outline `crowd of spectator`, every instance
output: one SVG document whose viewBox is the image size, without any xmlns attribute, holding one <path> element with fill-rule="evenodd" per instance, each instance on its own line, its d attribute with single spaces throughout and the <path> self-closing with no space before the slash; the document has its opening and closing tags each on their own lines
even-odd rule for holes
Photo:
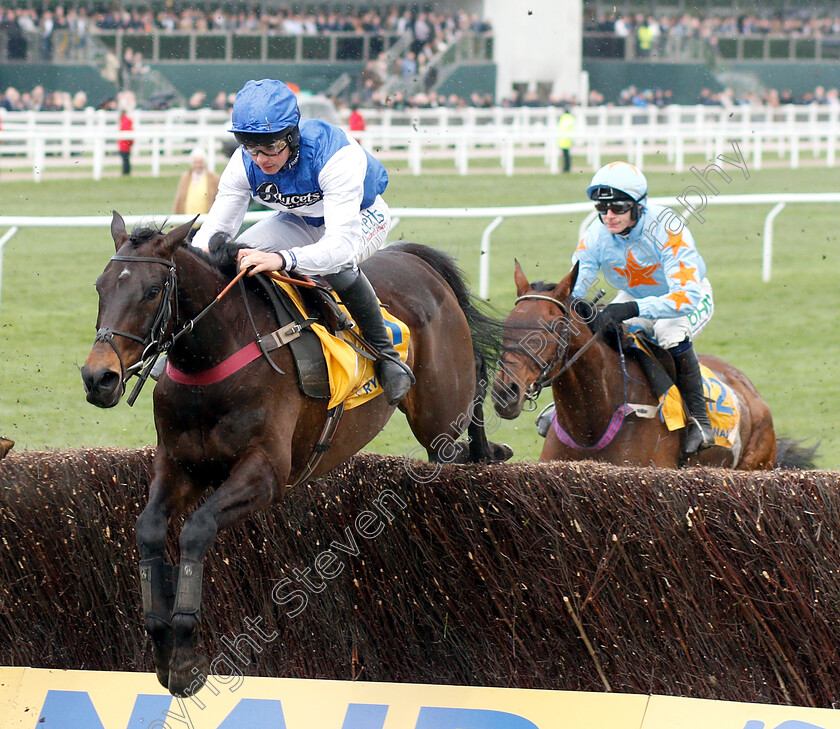
<svg viewBox="0 0 840 729">
<path fill-rule="evenodd" d="M 533 92 L 527 92 L 502 99 L 497 103 L 491 94 L 473 93 L 466 98 L 453 94 L 448 95 L 422 91 L 408 96 L 398 91 L 387 95 L 375 95 L 369 104 L 351 104 L 352 108 L 397 110 L 447 108 L 459 111 L 471 107 L 480 108 L 555 107 L 559 109 L 567 109 L 579 106 L 579 100 L 573 96 L 550 96 L 543 99 Z M 747 92 L 737 93 L 729 87 L 717 92 L 707 88 L 702 89 L 694 104 L 728 108 L 742 106 L 775 108 L 793 104 L 802 105 L 840 106 L 840 90 L 817 85 L 814 89 L 797 96 L 789 90 L 767 89 L 761 92 Z M 23 93 L 14 87 L 8 87 L 0 96 L 0 108 L 10 111 L 43 111 L 82 110 L 90 106 L 109 109 L 115 108 L 115 98 L 109 98 L 98 101 L 89 101 L 85 92 L 80 90 L 72 94 L 65 91 L 54 91 L 47 93 L 41 85 Z M 673 103 L 672 90 L 657 88 L 641 89 L 631 85 L 621 91 L 616 100 L 606 100 L 601 92 L 591 89 L 586 104 L 593 108 L 598 106 L 667 107 Z M 198 90 L 189 96 L 185 106 L 192 111 L 205 108 L 230 112 L 236 91 L 220 91 L 212 99 L 203 91 Z M 347 105 L 337 98 L 336 105 L 341 109 Z"/>
<path fill-rule="evenodd" d="M 300 12 L 294 7 L 248 6 L 244 4 L 225 3 L 212 10 L 195 7 L 178 8 L 173 4 L 125 7 L 115 3 L 77 3 L 69 4 L 38 3 L 36 7 L 10 7 L 0 10 L 0 31 L 6 32 L 9 58 L 13 60 L 27 58 L 26 46 L 36 37 L 42 58 L 69 57 L 86 43 L 91 29 L 146 33 L 156 31 L 206 31 L 265 32 L 294 35 L 342 32 L 380 34 L 402 34 L 416 25 L 414 32 L 421 39 L 424 31 L 434 35 L 435 27 L 455 25 L 478 32 L 489 31 L 489 26 L 476 16 L 467 17 L 466 13 L 443 14 L 427 10 L 416 4 L 396 4 L 380 7 L 361 7 L 359 11 L 327 9 Z M 636 38 L 643 55 L 652 52 L 668 38 L 700 38 L 713 43 L 720 37 L 777 34 L 806 37 L 840 36 L 840 13 L 831 4 L 821 8 L 809 4 L 757 13 L 731 15 L 694 12 L 648 14 L 641 12 L 599 12 L 589 5 L 584 22 L 584 31 Z M 418 51 L 414 49 L 416 65 L 422 66 Z"/>
<path fill-rule="evenodd" d="M 804 4 L 801 8 L 785 11 L 773 11 L 763 15 L 756 14 L 724 15 L 700 15 L 691 13 L 673 14 L 659 14 L 655 17 L 644 13 L 625 13 L 607 12 L 585 19 L 584 31 L 614 34 L 621 37 L 638 37 L 639 28 L 648 26 L 655 37 L 668 36 L 692 37 L 709 39 L 742 35 L 789 35 L 801 37 L 820 37 L 840 35 L 840 14 L 836 10 L 820 9 Z"/>
<path fill-rule="evenodd" d="M 86 44 L 91 28 L 131 32 L 224 30 L 300 34 L 347 32 L 402 36 L 410 32 L 412 40 L 399 55 L 384 51 L 367 63 L 349 105 L 362 108 L 438 108 L 552 106 L 566 108 L 579 104 L 576 98 L 545 97 L 529 90 L 497 101 L 490 94 L 472 93 L 466 96 L 438 94 L 435 88 L 437 78 L 434 60 L 464 32 L 485 33 L 492 28 L 477 15 L 462 11 L 434 12 L 411 5 L 392 5 L 375 8 L 328 10 L 300 12 L 288 7 L 238 9 L 230 3 L 211 10 L 167 4 L 154 7 L 122 7 L 114 3 L 101 10 L 94 5 L 20 7 L 0 9 L 0 31 L 6 31 L 10 59 L 26 57 L 26 39 L 38 38 L 41 57 L 64 56 Z M 656 18 L 643 13 L 589 13 L 585 20 L 585 30 L 636 38 L 643 55 L 665 37 L 688 37 L 709 39 L 740 34 L 789 34 L 805 36 L 840 35 L 840 13 L 808 6 L 807 10 L 737 15 L 660 14 Z M 786 89 L 744 92 L 703 90 L 695 103 L 716 106 L 808 104 L 837 105 L 838 90 L 818 87 L 798 97 Z M 27 93 L 8 88 L 0 101 L 3 109 L 82 109 L 90 103 L 82 90 L 73 95 L 63 91 L 46 92 L 38 86 Z M 591 91 L 586 101 L 591 106 L 608 105 L 644 107 L 663 107 L 674 103 L 671 89 L 627 87 L 614 99 L 607 99 L 597 90 Z M 129 88 L 131 77 L 149 72 L 147 61 L 126 42 L 115 76 L 123 89 Z M 205 91 L 197 90 L 187 99 L 188 108 L 230 109 L 234 92 L 220 92 L 210 99 Z M 109 101 L 89 100 L 99 107 Z"/>
</svg>

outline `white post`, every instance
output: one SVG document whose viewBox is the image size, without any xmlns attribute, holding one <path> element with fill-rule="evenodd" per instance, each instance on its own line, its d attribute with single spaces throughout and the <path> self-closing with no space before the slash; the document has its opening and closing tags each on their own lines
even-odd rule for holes
<svg viewBox="0 0 840 729">
<path fill-rule="evenodd" d="M 415 133 L 410 136 L 408 147 L 409 166 L 413 175 L 418 176 L 421 174 L 421 158 L 422 154 L 421 149 L 421 142 L 418 134 Z"/>
<path fill-rule="evenodd" d="M 489 298 L 490 252 L 490 240 L 492 233 L 505 219 L 501 216 L 497 216 L 485 229 L 482 235 L 480 252 L 479 269 L 479 296 L 485 300 Z"/>
<path fill-rule="evenodd" d="M 45 137 L 36 136 L 34 140 L 33 157 L 33 178 L 36 183 L 41 181 L 45 163 L 46 163 L 45 144 Z"/>
<path fill-rule="evenodd" d="M 98 180 L 102 179 L 105 153 L 105 139 L 101 134 L 93 140 L 93 179 L 98 181 Z"/>
<path fill-rule="evenodd" d="M 784 202 L 780 202 L 772 209 L 765 219 L 763 239 L 763 255 L 762 278 L 765 283 L 771 281 L 772 257 L 773 235 L 773 222 L 775 218 L 784 208 L 786 204 Z"/>
<path fill-rule="evenodd" d="M 152 135 L 151 144 L 151 171 L 153 177 L 160 177 L 161 167 L 161 142 L 159 134 L 156 133 Z"/>
<path fill-rule="evenodd" d="M 502 144 L 503 152 L 503 161 L 504 171 L 507 176 L 512 176 L 514 173 L 514 148 L 515 144 L 512 135 L 505 137 Z"/>
<path fill-rule="evenodd" d="M 3 250 L 6 243 L 16 234 L 18 230 L 18 226 L 12 226 L 0 239 L 0 290 L 2 286 L 2 272 Z"/>
<path fill-rule="evenodd" d="M 590 224 L 598 214 L 595 210 L 586 215 L 581 224 L 579 228 L 578 235 L 578 241 L 582 240 L 584 236 L 586 230 Z"/>
<path fill-rule="evenodd" d="M 468 134 L 464 132 L 458 139 L 456 146 L 456 164 L 460 175 L 468 175 Z"/>
</svg>

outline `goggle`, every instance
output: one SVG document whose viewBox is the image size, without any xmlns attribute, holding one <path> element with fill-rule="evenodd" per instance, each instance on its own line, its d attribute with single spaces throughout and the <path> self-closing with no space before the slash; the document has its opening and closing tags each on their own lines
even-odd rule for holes
<svg viewBox="0 0 840 729">
<path fill-rule="evenodd" d="M 256 159 L 260 153 L 268 157 L 273 157 L 278 155 L 285 150 L 289 143 L 287 139 L 282 139 L 270 145 L 243 145 L 243 147 L 250 156 Z"/>
<path fill-rule="evenodd" d="M 600 213 L 604 213 L 610 211 L 617 215 L 624 214 L 630 211 L 635 204 L 633 201 L 626 200 L 624 201 L 602 202 L 595 203 L 595 210 Z"/>
</svg>

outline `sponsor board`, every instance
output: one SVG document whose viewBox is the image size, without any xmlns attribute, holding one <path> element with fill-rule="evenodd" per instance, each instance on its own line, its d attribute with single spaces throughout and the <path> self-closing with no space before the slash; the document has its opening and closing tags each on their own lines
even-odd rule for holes
<svg viewBox="0 0 840 729">
<path fill-rule="evenodd" d="M 9 668 L 0 668 L 0 729 L 562 729 L 840 729 L 840 711 L 642 695 L 431 685 L 211 676 L 197 696 L 187 699 L 175 699 L 161 688 L 153 674 Z"/>
</svg>

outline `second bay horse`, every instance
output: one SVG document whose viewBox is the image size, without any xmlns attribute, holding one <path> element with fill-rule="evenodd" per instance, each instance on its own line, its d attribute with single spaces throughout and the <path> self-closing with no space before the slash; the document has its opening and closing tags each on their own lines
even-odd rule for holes
<svg viewBox="0 0 840 729">
<path fill-rule="evenodd" d="M 527 401 L 534 401 L 544 386 L 551 385 L 558 423 L 579 448 L 562 443 L 553 427 L 549 429 L 539 460 L 595 460 L 621 465 L 677 467 L 683 464 L 681 445 L 682 429 L 669 430 L 660 417 L 644 418 L 629 413 L 623 420 L 615 414 L 628 403 L 639 403 L 655 410 L 658 403 L 639 364 L 628 357 L 624 373 L 619 353 L 599 337 L 597 341 L 584 319 L 577 315 L 578 303 L 571 296 L 578 272 L 576 267 L 558 284 L 530 283 L 517 261 L 514 273 L 517 301 L 507 318 L 504 353 L 492 393 L 496 412 L 506 420 L 518 417 Z M 698 359 L 734 392 L 740 410 L 737 450 L 715 446 L 691 457 L 688 463 L 751 470 L 774 468 L 776 441 L 770 409 L 746 376 L 739 370 L 714 356 L 702 355 Z"/>
</svg>

